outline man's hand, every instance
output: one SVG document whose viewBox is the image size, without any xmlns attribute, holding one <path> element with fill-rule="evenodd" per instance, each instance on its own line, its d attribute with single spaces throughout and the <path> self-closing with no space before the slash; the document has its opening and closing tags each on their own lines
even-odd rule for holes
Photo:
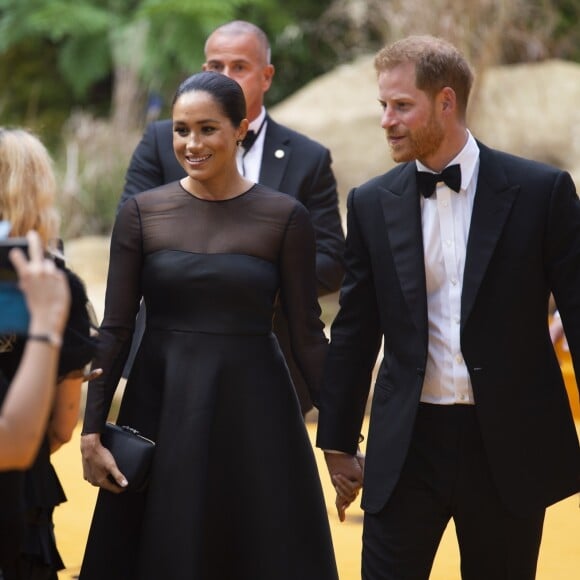
<svg viewBox="0 0 580 580">
<path fill-rule="evenodd" d="M 343 453 L 333 453 L 325 452 L 325 458 L 331 479 L 337 493 L 335 504 L 337 508 L 338 517 L 341 522 L 345 521 L 346 515 L 346 510 L 349 506 L 357 497 L 363 483 L 363 471 L 361 465 L 361 461 L 355 456 Z"/>
</svg>

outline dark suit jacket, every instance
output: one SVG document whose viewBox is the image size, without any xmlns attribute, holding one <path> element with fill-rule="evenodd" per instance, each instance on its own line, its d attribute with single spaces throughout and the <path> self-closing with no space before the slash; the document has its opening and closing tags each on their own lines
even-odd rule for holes
<svg viewBox="0 0 580 580">
<path fill-rule="evenodd" d="M 553 503 L 580 490 L 580 449 L 561 373 L 548 333 L 548 298 L 552 291 L 561 312 L 577 373 L 580 377 L 580 206 L 571 177 L 565 172 L 480 146 L 480 169 L 467 247 L 461 306 L 461 349 L 472 381 L 477 416 L 494 480 L 503 502 L 517 514 Z M 415 163 L 405 163 L 351 191 L 348 199 L 346 273 L 340 297 L 341 309 L 332 327 L 330 351 L 321 398 L 317 444 L 321 447 L 354 453 L 361 426 L 373 368 L 384 336 L 384 354 L 375 385 L 369 430 L 362 505 L 369 512 L 378 512 L 387 501 L 397 481 L 406 456 L 422 388 L 428 345 L 426 291 L 419 194 L 416 188 Z"/>
<path fill-rule="evenodd" d="M 292 130 L 277 123 L 268 116 L 260 177 L 260 183 L 292 196 L 299 200 L 308 210 L 315 230 L 317 251 L 316 264 L 319 294 L 323 295 L 339 290 L 343 276 L 344 235 L 338 208 L 338 197 L 335 178 L 331 168 L 331 153 L 320 144 Z M 150 124 L 133 154 L 126 176 L 125 186 L 121 199 L 120 205 L 133 195 L 160 185 L 181 179 L 186 174 L 175 157 L 173 150 L 172 120 L 162 120 Z M 304 413 L 312 407 L 305 383 L 293 359 L 285 315 L 278 311 L 273 325 L 288 363 Z"/>
</svg>

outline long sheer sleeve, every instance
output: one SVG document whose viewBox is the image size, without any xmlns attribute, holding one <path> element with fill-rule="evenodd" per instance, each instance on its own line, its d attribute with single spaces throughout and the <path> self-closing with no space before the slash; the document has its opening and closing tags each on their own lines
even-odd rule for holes
<svg viewBox="0 0 580 580">
<path fill-rule="evenodd" d="M 132 198 L 123 206 L 118 215 L 112 232 L 106 293 L 104 318 L 99 331 L 99 344 L 92 368 L 103 368 L 103 375 L 89 383 L 83 433 L 101 432 L 107 418 L 114 393 L 121 377 L 123 368 L 129 352 L 137 313 L 142 294 L 140 281 L 143 257 L 141 223 L 138 206 Z"/>
<path fill-rule="evenodd" d="M 320 318 L 321 312 L 317 297 L 316 272 L 315 235 L 307 210 L 301 205 L 297 205 L 290 217 L 280 252 L 280 299 L 282 308 L 288 321 L 292 353 L 308 387 L 314 405 L 318 407 L 318 395 L 327 348 L 327 340 L 323 330 L 324 326 Z"/>
</svg>

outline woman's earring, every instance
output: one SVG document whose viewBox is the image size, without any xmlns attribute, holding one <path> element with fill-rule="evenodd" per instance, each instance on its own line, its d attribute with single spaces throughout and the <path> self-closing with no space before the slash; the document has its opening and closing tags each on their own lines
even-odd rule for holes
<svg viewBox="0 0 580 580">
<path fill-rule="evenodd" d="M 237 146 L 240 146 L 242 144 L 242 140 L 237 140 L 236 142 Z"/>
</svg>

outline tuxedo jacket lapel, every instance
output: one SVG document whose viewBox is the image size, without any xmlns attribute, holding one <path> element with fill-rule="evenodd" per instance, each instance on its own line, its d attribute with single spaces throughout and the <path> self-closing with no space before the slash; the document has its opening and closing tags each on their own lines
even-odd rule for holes
<svg viewBox="0 0 580 580">
<path fill-rule="evenodd" d="M 427 310 L 425 273 L 420 205 L 415 176 L 415 163 L 409 163 L 388 189 L 384 189 L 381 198 L 382 206 L 388 239 L 402 291 L 416 326 L 421 336 L 426 336 L 427 324 Z"/>
<path fill-rule="evenodd" d="M 267 115 L 267 123 L 263 149 L 262 160 L 260 174 L 260 183 L 268 186 L 274 189 L 279 189 L 290 157 L 290 146 L 284 132 L 283 128 Z"/>
<path fill-rule="evenodd" d="M 515 199 L 519 190 L 519 186 L 510 185 L 506 175 L 494 159 L 494 152 L 478 142 L 480 149 L 480 165 L 467 245 L 462 293 L 461 318 L 463 328 L 472 310 L 480 286 Z"/>
<path fill-rule="evenodd" d="M 402 291 L 416 326 L 420 333 L 427 329 L 426 287 L 420 204 L 415 177 L 415 163 L 409 163 L 381 196 L 381 200 L 388 238 Z M 462 295 L 462 328 L 470 315 L 480 286 L 520 186 L 511 186 L 506 175 L 494 158 L 493 151 L 478 142 L 480 149 L 480 168 L 467 246 Z"/>
</svg>

